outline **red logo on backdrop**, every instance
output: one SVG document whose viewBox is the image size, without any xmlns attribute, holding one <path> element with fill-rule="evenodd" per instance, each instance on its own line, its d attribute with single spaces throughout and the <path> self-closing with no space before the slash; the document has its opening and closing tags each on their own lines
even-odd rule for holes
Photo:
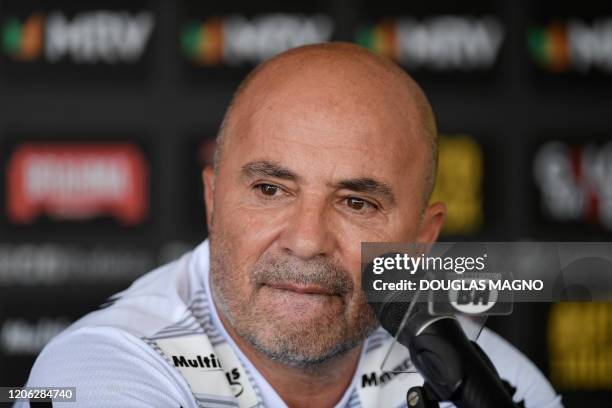
<svg viewBox="0 0 612 408">
<path fill-rule="evenodd" d="M 602 225 L 612 231 L 612 142 L 601 145 L 594 144 L 572 145 L 557 141 L 551 141 L 540 147 L 534 159 L 534 173 L 536 184 L 540 191 L 542 208 L 554 221 L 567 222 L 576 222 L 585 221 Z"/>
<path fill-rule="evenodd" d="M 17 147 L 10 158 L 7 174 L 7 213 L 12 222 L 22 224 L 32 223 L 38 216 L 45 215 L 56 219 L 73 220 L 90 219 L 99 216 L 113 216 L 125 225 L 134 225 L 143 221 L 148 211 L 148 168 L 143 154 L 137 146 L 127 143 L 27 143 Z"/>
</svg>

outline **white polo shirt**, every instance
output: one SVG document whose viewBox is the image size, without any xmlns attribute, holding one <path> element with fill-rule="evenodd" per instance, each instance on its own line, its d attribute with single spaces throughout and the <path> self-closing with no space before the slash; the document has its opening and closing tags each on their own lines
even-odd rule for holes
<svg viewBox="0 0 612 408">
<path fill-rule="evenodd" d="M 281 398 L 236 345 L 221 323 L 211 296 L 209 283 L 209 247 L 207 239 L 193 251 L 186 254 L 178 260 L 160 267 L 136 280 L 128 289 L 112 297 L 108 305 L 83 317 L 50 341 L 38 357 L 27 380 L 27 386 L 76 386 L 76 403 L 54 403 L 54 407 L 107 407 L 111 406 L 134 407 L 287 407 Z M 376 407 L 383 406 L 406 407 L 405 396 L 409 388 L 424 382 L 417 372 L 404 374 L 385 373 L 380 370 L 381 364 L 394 339 L 380 328 L 365 341 L 353 380 L 336 407 Z M 493 332 L 484 328 L 477 342 L 489 357 L 502 377 L 516 388 L 515 401 L 524 401 L 526 408 L 546 408 L 561 407 L 561 399 L 535 365 L 515 348 Z M 410 366 L 409 355 L 403 347 L 395 347 L 392 356 L 399 366 Z M 449 402 L 440 407 L 454 407 Z"/>
</svg>

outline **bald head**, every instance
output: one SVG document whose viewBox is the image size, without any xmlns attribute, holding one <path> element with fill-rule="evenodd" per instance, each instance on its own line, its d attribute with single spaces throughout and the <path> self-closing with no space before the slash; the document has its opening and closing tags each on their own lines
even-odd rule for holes
<svg viewBox="0 0 612 408">
<path fill-rule="evenodd" d="M 227 146 L 240 141 L 241 136 L 236 127 L 238 122 L 256 118 L 259 111 L 270 107 L 274 104 L 291 104 L 295 102 L 294 97 L 312 97 L 308 100 L 320 105 L 324 110 L 344 109 L 348 106 L 360 110 L 361 115 L 368 115 L 378 110 L 385 110 L 385 117 L 379 121 L 392 122 L 392 132 L 405 136 L 405 146 L 423 145 L 425 159 L 422 167 L 423 191 L 423 202 L 425 207 L 433 189 L 437 164 L 437 132 L 434 115 L 426 97 L 418 85 L 405 71 L 389 60 L 354 44 L 336 42 L 297 47 L 280 54 L 257 66 L 242 82 L 235 93 L 225 115 L 218 135 L 213 167 L 217 172 Z M 381 144 L 389 142 L 389 133 L 378 135 Z"/>
</svg>

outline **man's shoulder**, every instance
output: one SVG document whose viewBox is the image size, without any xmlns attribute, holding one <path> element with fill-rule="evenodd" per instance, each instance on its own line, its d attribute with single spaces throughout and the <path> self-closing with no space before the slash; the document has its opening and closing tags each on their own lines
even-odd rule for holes
<svg viewBox="0 0 612 408">
<path fill-rule="evenodd" d="M 478 338 L 477 342 L 490 359 L 502 379 L 506 381 L 516 389 L 513 399 L 517 402 L 525 401 L 527 407 L 561 407 L 561 397 L 557 395 L 555 391 L 545 376 L 530 359 L 514 346 L 494 331 L 485 327 Z"/>
<path fill-rule="evenodd" d="M 101 399 L 101 406 L 126 403 L 130 395 L 150 401 L 158 401 L 154 406 L 170 406 L 189 405 L 191 394 L 188 386 L 180 375 L 151 344 L 150 338 L 193 317 L 189 309 L 190 303 L 204 291 L 192 265 L 194 252 L 189 252 L 177 260 L 154 269 L 133 282 L 129 288 L 113 296 L 99 309 L 84 316 L 51 340 L 39 355 L 31 371 L 28 386 L 54 385 L 59 386 L 77 386 L 89 395 L 82 395 L 82 400 L 90 402 Z M 165 398 L 158 393 L 167 393 Z M 160 405 L 159 400 L 167 402 Z"/>
<path fill-rule="evenodd" d="M 188 386 L 179 374 L 158 354 L 141 339 L 123 330 L 112 327 L 80 327 L 60 336 L 48 344 L 37 358 L 27 382 L 27 386 L 54 386 L 77 387 L 77 400 L 88 406 L 119 406 L 127 404 L 131 406 L 188 406 L 191 401 L 191 394 Z"/>
<path fill-rule="evenodd" d="M 489 357 L 502 377 L 517 378 L 526 373 L 540 372 L 533 362 L 518 349 L 497 333 L 491 329 L 484 327 L 478 338 L 477 342 L 482 349 Z"/>
</svg>

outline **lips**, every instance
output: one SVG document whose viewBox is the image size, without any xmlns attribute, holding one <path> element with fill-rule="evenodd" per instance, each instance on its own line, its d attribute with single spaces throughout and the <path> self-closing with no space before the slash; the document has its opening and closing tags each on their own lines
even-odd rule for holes
<svg viewBox="0 0 612 408">
<path fill-rule="evenodd" d="M 335 294 L 328 290 L 317 286 L 307 285 L 302 285 L 290 283 L 270 283 L 265 285 L 274 289 L 289 291 L 301 294 L 318 295 L 322 295 L 331 296 Z"/>
</svg>

